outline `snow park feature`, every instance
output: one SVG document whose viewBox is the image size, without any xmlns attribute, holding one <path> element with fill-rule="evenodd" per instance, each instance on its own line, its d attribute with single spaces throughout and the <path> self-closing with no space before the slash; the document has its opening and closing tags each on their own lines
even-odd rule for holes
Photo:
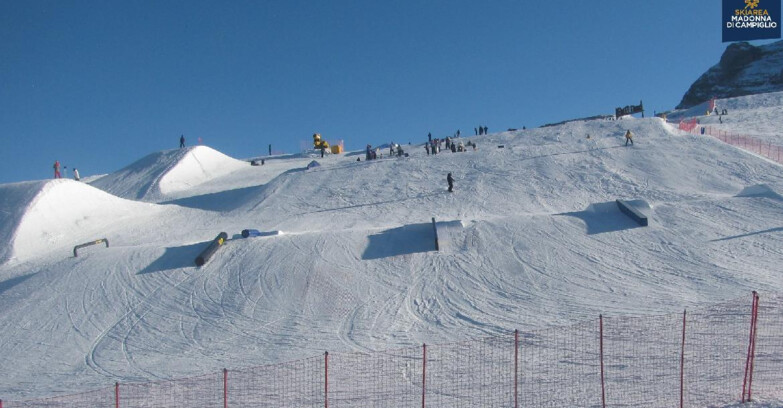
<svg viewBox="0 0 783 408">
<path fill-rule="evenodd" d="M 465 238 L 463 232 L 463 225 L 461 220 L 445 221 L 441 221 L 435 222 L 435 218 L 433 216 L 433 227 L 435 234 L 435 238 L 436 250 L 444 254 L 453 254 L 465 250 L 464 245 Z"/>
<path fill-rule="evenodd" d="M 782 201 L 773 192 L 783 192 L 782 166 L 748 150 L 713 137 L 692 135 L 658 118 L 625 118 L 621 121 L 581 120 L 550 127 L 466 137 L 490 148 L 428 157 L 424 149 L 410 149 L 409 159 L 356 162 L 364 150 L 328 157 L 316 171 L 303 171 L 312 158 L 308 153 L 269 158 L 263 167 L 242 166 L 229 172 L 203 172 L 191 157 L 163 152 L 132 170 L 104 175 L 111 183 L 46 180 L 0 185 L 0 296 L 0 395 L 4 408 L 98 406 L 135 406 L 325 406 L 413 406 L 442 407 L 602 406 L 601 360 L 605 406 L 680 406 L 736 407 L 750 389 L 754 408 L 783 407 L 783 282 L 779 275 Z M 777 96 L 759 95 L 715 102 L 719 108 L 734 106 L 722 121 L 702 125 L 728 129 L 774 143 L 783 123 Z M 219 231 L 285 231 L 285 235 L 222 246 L 201 269 L 192 262 Z M 650 220 L 645 228 L 620 212 L 615 200 L 644 197 L 651 207 L 638 207 Z M 91 248 L 71 259 L 73 244 L 111 236 L 111 250 Z M 458 194 L 445 194 L 444 174 L 459 169 Z M 629 128 L 639 142 L 634 150 L 622 147 L 622 135 Z M 752 334 L 752 289 L 759 292 L 757 328 Z M 156 189 L 162 177 L 181 187 L 178 191 Z M 436 218 L 440 251 L 434 251 L 432 216 Z M 197 159 L 222 161 L 206 149 Z M 687 311 L 683 348 L 683 309 Z"/>
<path fill-rule="evenodd" d="M 97 240 L 89 242 L 74 246 L 73 251 L 74 257 L 77 257 L 77 250 L 86 247 L 98 244 L 105 243 L 105 247 L 107 248 L 109 247 L 109 243 L 108 239 L 104 238 L 102 238 Z"/>
<path fill-rule="evenodd" d="M 257 237 L 261 235 L 261 231 L 254 229 L 245 229 L 241 231 L 241 234 L 243 238 L 253 237 Z"/>
<path fill-rule="evenodd" d="M 317 161 L 314 160 L 309 163 L 308 164 L 306 167 L 307 170 L 315 169 L 316 168 L 321 167 L 321 164 Z"/>
<path fill-rule="evenodd" d="M 279 235 L 281 231 L 265 231 L 263 232 L 256 229 L 245 229 L 241 231 L 241 235 L 243 238 L 256 237 L 261 237 Z"/>
<path fill-rule="evenodd" d="M 220 232 L 214 240 L 212 240 L 208 246 L 196 257 L 195 262 L 196 266 L 200 267 L 204 265 L 224 243 L 228 239 L 227 232 Z"/>
<path fill-rule="evenodd" d="M 627 201 L 618 199 L 616 201 L 618 207 L 622 212 L 635 221 L 641 226 L 648 226 L 648 218 L 631 203 Z"/>
<path fill-rule="evenodd" d="M 195 146 L 182 149 L 174 149 L 151 154 L 114 173 L 105 176 L 91 183 L 94 186 L 119 197 L 135 200 L 150 202 L 157 202 L 180 197 L 187 191 L 191 191 L 196 187 L 245 168 L 248 163 L 227 156 L 207 146 Z"/>
<path fill-rule="evenodd" d="M 163 224 L 174 222 L 186 213 L 169 207 L 123 199 L 107 193 L 88 184 L 68 179 L 58 179 L 16 183 L 0 185 L 0 238 L 7 244 L 0 246 L 0 264 L 9 261 L 24 262 L 54 253 L 64 254 L 72 251 L 74 243 L 92 241 L 95 237 L 116 236 L 114 244 L 122 243 L 126 223 L 145 220 L 161 226 L 160 217 L 170 217 Z M 140 238 L 147 239 L 160 233 L 150 230 L 137 232 Z"/>
<path fill-rule="evenodd" d="M 439 242 L 437 226 L 436 222 L 435 217 L 432 217 L 432 223 L 434 235 L 435 245 L 435 250 L 438 251 L 439 249 Z"/>
</svg>

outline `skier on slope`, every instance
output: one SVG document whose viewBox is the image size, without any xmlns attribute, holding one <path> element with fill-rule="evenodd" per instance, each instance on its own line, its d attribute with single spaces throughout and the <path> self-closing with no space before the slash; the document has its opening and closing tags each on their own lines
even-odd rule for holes
<svg viewBox="0 0 783 408">
<path fill-rule="evenodd" d="M 454 180 L 452 176 L 452 173 L 448 173 L 447 177 L 448 189 L 449 192 L 453 192 L 453 186 Z"/>
<path fill-rule="evenodd" d="M 61 178 L 60 168 L 60 164 L 59 161 L 56 160 L 53 166 L 54 172 L 54 179 Z"/>
<path fill-rule="evenodd" d="M 625 146 L 627 146 L 629 142 L 633 145 L 633 135 L 631 131 L 629 130 L 628 129 L 625 135 L 626 141 Z"/>
</svg>

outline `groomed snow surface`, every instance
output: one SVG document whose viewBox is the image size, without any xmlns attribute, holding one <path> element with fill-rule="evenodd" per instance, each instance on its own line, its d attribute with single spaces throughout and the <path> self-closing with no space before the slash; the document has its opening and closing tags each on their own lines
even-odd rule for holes
<svg viewBox="0 0 783 408">
<path fill-rule="evenodd" d="M 154 153 L 125 168 L 86 184 L 70 180 L 48 180 L 0 185 L 0 331 L 0 398 L 6 401 L 75 393 L 121 382 L 157 381 L 305 358 L 330 353 L 383 350 L 457 341 L 570 324 L 599 316 L 670 314 L 746 296 L 754 289 L 764 294 L 782 293 L 783 171 L 780 166 L 709 137 L 690 136 L 657 118 L 628 118 L 617 121 L 572 122 L 560 126 L 461 138 L 476 142 L 478 150 L 429 156 L 421 143 L 403 146 L 408 157 L 364 161 L 364 151 L 315 158 L 307 155 L 266 158 L 264 166 L 252 166 L 204 146 Z M 763 134 L 781 144 L 783 97 L 780 93 L 718 101 L 719 109 L 728 105 L 731 126 L 744 133 Z M 205 266 L 196 269 L 194 259 L 220 231 L 228 232 L 229 239 Z M 649 218 L 649 227 L 641 227 L 617 209 L 615 199 L 628 200 Z M 112 245 L 86 247 L 74 258 L 72 246 L 105 237 Z M 243 240 L 240 230 L 254 228 L 268 235 Z M 432 216 L 439 227 L 440 251 L 434 250 Z M 445 177 L 450 171 L 455 176 L 455 193 L 447 193 Z M 626 148 L 623 135 L 630 128 L 635 144 Z M 783 406 L 774 400 L 754 406 Z M 321 167 L 304 169 L 314 158 Z"/>
</svg>

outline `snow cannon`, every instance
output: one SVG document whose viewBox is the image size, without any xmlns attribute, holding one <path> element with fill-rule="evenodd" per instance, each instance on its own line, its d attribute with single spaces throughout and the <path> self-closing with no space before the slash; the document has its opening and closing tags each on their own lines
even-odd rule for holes
<svg viewBox="0 0 783 408">
<path fill-rule="evenodd" d="M 195 264 L 199 267 L 205 264 L 211 257 L 224 243 L 227 240 L 228 236 L 226 232 L 221 232 L 210 244 L 207 248 L 198 255 L 195 260 Z"/>
<path fill-rule="evenodd" d="M 321 136 L 318 132 L 313 135 L 313 139 L 314 149 L 329 149 L 329 143 L 321 138 Z"/>
</svg>

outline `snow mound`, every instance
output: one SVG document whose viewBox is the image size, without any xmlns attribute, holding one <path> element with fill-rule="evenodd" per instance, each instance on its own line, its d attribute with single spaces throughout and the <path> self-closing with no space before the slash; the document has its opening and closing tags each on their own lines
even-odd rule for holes
<svg viewBox="0 0 783 408">
<path fill-rule="evenodd" d="M 151 154 L 120 170 L 90 183 L 94 186 L 119 197 L 136 200 L 155 202 L 170 198 L 174 195 L 200 185 L 208 181 L 247 167 L 248 163 L 235 159 L 206 146 L 197 146 L 189 148 L 168 150 Z"/>
<path fill-rule="evenodd" d="M 8 244 L 0 248 L 0 263 L 11 259 L 24 260 L 42 254 L 72 246 L 101 237 L 116 225 L 122 225 L 123 220 L 141 213 L 155 213 L 157 205 L 139 203 L 119 198 L 83 183 L 66 179 L 11 184 L 0 187 L 0 236 Z M 70 253 L 65 249 L 64 254 Z"/>
<path fill-rule="evenodd" d="M 29 205 L 42 189 L 49 181 L 35 181 L 33 182 L 26 182 L 0 185 L 0 240 L 5 243 L 11 243 L 0 246 L 0 263 L 7 261 L 11 256 L 12 252 L 12 241 L 17 227 L 20 223 Z"/>
<path fill-rule="evenodd" d="M 743 189 L 736 197 L 764 197 L 771 198 L 783 201 L 783 197 L 766 184 L 759 184 L 757 185 L 749 186 Z"/>
</svg>

